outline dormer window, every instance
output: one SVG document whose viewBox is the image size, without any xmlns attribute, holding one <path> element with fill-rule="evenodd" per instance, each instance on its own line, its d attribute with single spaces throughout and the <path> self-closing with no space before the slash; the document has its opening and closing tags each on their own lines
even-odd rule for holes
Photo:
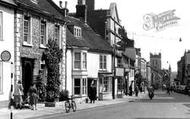
<svg viewBox="0 0 190 119">
<path fill-rule="evenodd" d="M 38 0 L 31 0 L 32 3 L 38 4 Z"/>
<path fill-rule="evenodd" d="M 81 37 L 82 35 L 82 31 L 80 27 L 76 26 L 74 26 L 74 36 L 77 37 Z"/>
</svg>

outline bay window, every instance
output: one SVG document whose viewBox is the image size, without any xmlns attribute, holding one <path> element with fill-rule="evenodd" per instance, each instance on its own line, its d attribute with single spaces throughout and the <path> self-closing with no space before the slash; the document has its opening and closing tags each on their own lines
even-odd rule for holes
<svg viewBox="0 0 190 119">
<path fill-rule="evenodd" d="M 87 78 L 74 78 L 74 95 L 86 95 L 87 93 Z"/>
<path fill-rule="evenodd" d="M 87 68 L 87 53 L 85 52 L 75 52 L 74 55 L 74 69 L 76 69 L 83 70 L 81 69 L 86 70 Z"/>
</svg>

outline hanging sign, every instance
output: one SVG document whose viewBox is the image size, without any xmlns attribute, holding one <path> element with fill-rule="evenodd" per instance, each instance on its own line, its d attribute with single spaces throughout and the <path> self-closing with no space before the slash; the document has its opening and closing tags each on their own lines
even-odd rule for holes
<svg viewBox="0 0 190 119">
<path fill-rule="evenodd" d="M 1 60 L 4 61 L 9 61 L 11 58 L 11 53 L 8 51 L 6 50 L 2 52 L 1 55 Z"/>
</svg>

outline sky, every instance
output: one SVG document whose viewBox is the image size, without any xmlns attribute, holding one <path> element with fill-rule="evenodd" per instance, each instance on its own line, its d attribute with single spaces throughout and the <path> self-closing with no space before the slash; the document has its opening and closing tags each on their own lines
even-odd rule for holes
<svg viewBox="0 0 190 119">
<path fill-rule="evenodd" d="M 177 71 L 177 63 L 184 54 L 185 50 L 188 51 L 190 48 L 190 41 L 188 32 L 190 32 L 190 15 L 188 15 L 188 11 L 190 11 L 189 3 L 188 0 L 182 0 L 184 1 L 178 0 L 95 0 L 95 9 L 108 9 L 111 2 L 115 2 L 117 5 L 118 14 L 121 21 L 121 25 L 124 26 L 128 34 L 128 37 L 134 39 L 135 41 L 135 47 L 137 48 L 141 48 L 141 53 L 142 57 L 149 61 L 150 52 L 151 53 L 159 53 L 159 51 L 162 55 L 162 68 L 163 68 L 167 69 L 171 64 L 172 71 Z M 148 30 L 143 29 L 143 26 L 145 22 L 145 20 L 143 19 L 145 15 L 149 14 L 153 14 L 157 15 L 164 12 L 169 10 L 175 10 L 174 15 L 179 18 L 180 18 L 175 25 L 171 26 L 167 26 L 162 30 L 158 31 L 155 29 Z M 75 7 L 77 3 L 77 0 L 67 0 L 68 4 L 67 8 L 69 9 L 69 12 L 76 12 Z M 59 0 L 52 0 L 57 4 L 59 4 Z M 63 7 L 65 2 L 64 0 L 63 0 Z M 179 40 L 181 37 L 182 41 L 180 42 Z"/>
</svg>

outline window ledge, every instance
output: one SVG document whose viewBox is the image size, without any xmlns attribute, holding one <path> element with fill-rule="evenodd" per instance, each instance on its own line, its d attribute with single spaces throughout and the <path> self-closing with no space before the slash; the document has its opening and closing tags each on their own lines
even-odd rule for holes
<svg viewBox="0 0 190 119">
<path fill-rule="evenodd" d="M 30 44 L 26 43 L 28 42 L 23 42 L 23 46 L 33 47 L 32 46 L 34 45 Z"/>
<path fill-rule="evenodd" d="M 40 43 L 40 48 L 45 49 L 47 48 L 45 45 L 41 44 Z"/>
</svg>

